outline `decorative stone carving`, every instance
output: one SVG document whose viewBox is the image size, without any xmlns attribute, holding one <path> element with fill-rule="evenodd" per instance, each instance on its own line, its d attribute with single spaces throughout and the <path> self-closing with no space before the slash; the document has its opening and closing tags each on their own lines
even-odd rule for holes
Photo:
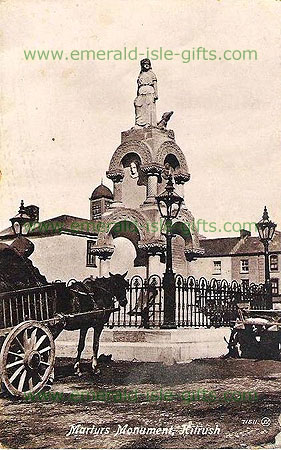
<svg viewBox="0 0 281 450">
<path fill-rule="evenodd" d="M 165 189 L 166 180 L 169 175 L 173 175 L 177 193 L 184 197 L 184 185 L 190 178 L 188 167 L 184 153 L 175 142 L 174 132 L 167 129 L 167 124 L 173 113 L 172 111 L 164 113 L 160 121 L 156 121 L 157 80 L 151 69 L 150 61 L 144 60 L 142 64 L 142 68 L 138 80 L 138 89 L 135 104 L 136 117 L 135 126 L 128 130 L 121 132 L 121 143 L 117 148 L 112 156 L 106 176 L 114 183 L 114 201 L 102 216 L 103 221 L 93 253 L 100 259 L 99 265 L 101 274 L 108 273 L 111 257 L 114 251 L 114 239 L 120 237 L 127 238 L 133 244 L 137 254 L 134 260 L 134 266 L 146 267 L 148 273 L 153 273 L 157 267 L 162 275 L 164 269 L 161 263 L 165 263 L 166 241 L 162 234 L 164 227 L 156 203 L 155 196 L 161 191 Z M 186 272 L 186 265 L 185 257 L 189 261 L 203 254 L 204 250 L 199 248 L 198 230 L 195 228 L 194 219 L 187 207 L 183 204 L 173 231 L 176 236 L 173 248 L 175 266 Z M 180 223 L 185 226 L 184 231 L 180 227 Z M 152 222 L 158 226 L 152 228 Z M 185 264 L 178 264 L 179 259 Z"/>
<path fill-rule="evenodd" d="M 123 170 L 122 162 L 121 162 L 124 156 L 129 153 L 136 153 L 140 157 L 142 164 L 147 164 L 152 162 L 152 157 L 151 150 L 148 145 L 139 141 L 135 141 L 131 140 L 133 141 L 124 142 L 116 149 L 111 159 L 108 172 L 107 171 L 107 176 L 116 171 Z"/>
<path fill-rule="evenodd" d="M 139 177 L 139 167 L 136 161 L 132 161 L 129 166 L 130 170 L 130 174 L 131 178 L 136 179 L 140 178 Z"/>
<path fill-rule="evenodd" d="M 190 262 L 193 260 L 197 259 L 197 257 L 202 256 L 205 252 L 205 250 L 204 249 L 199 247 L 198 248 L 194 248 L 186 247 L 184 251 L 186 259 Z"/>
<path fill-rule="evenodd" d="M 114 183 L 117 183 L 122 181 L 124 177 L 124 171 L 123 169 L 121 170 L 110 170 L 106 172 L 106 174 L 107 178 L 111 179 Z"/>
<path fill-rule="evenodd" d="M 148 255 L 153 255 L 153 256 L 157 255 L 161 255 L 165 252 L 166 248 L 166 244 L 164 240 L 158 239 L 157 240 L 149 241 L 140 241 L 138 245 L 138 248 L 146 251 Z"/>
<path fill-rule="evenodd" d="M 163 170 L 163 165 L 156 163 L 153 162 L 148 164 L 143 164 L 141 167 L 141 169 L 146 175 L 160 176 Z"/>
<path fill-rule="evenodd" d="M 116 204 L 120 205 L 122 202 L 122 183 L 124 176 L 124 170 L 122 169 L 123 170 L 119 170 L 107 171 L 106 173 L 107 177 L 112 180 L 114 184 L 114 188 L 113 192 L 114 200 L 112 207 L 115 207 Z"/>
<path fill-rule="evenodd" d="M 105 261 L 105 260 L 110 259 L 114 251 L 114 247 L 104 246 L 93 246 L 91 250 L 91 254 L 92 254 L 99 257 L 98 258 Z"/>
<path fill-rule="evenodd" d="M 174 179 L 176 184 L 183 184 L 189 181 L 190 180 L 190 176 L 189 172 L 188 174 L 180 173 L 182 172 L 178 172 L 174 174 Z"/>
<path fill-rule="evenodd" d="M 194 229 L 194 222 L 195 220 L 191 212 L 186 208 L 185 209 L 181 209 L 180 213 L 177 219 L 177 220 L 190 223 L 193 227 Z"/>
<path fill-rule="evenodd" d="M 157 127 L 161 129 L 166 129 L 168 122 L 173 114 L 173 111 L 169 111 L 171 112 L 167 112 L 163 113 L 161 120 L 157 123 Z"/>
<path fill-rule="evenodd" d="M 178 145 L 175 142 L 171 141 L 165 141 L 159 148 L 157 152 L 156 159 L 156 163 L 164 165 L 165 157 L 169 154 L 171 154 L 175 155 L 178 160 L 180 165 L 180 170 L 179 168 L 180 173 L 185 175 L 189 175 L 188 167 L 186 161 L 186 159 L 182 151 Z"/>
</svg>

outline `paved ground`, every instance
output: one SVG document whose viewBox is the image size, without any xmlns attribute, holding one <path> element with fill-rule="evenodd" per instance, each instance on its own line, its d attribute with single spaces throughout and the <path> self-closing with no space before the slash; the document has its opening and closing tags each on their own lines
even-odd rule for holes
<svg viewBox="0 0 281 450">
<path fill-rule="evenodd" d="M 256 445 L 273 443 L 280 430 L 279 421 L 281 398 L 281 362 L 267 361 L 229 360 L 210 359 L 194 361 L 188 364 L 165 366 L 159 363 L 137 363 L 119 362 L 102 364 L 102 373 L 94 378 L 90 373 L 89 361 L 84 361 L 82 378 L 78 379 L 72 375 L 72 360 L 60 358 L 57 362 L 56 380 L 50 393 L 56 398 L 30 401 L 1 398 L 0 402 L 2 409 L 0 417 L 0 441 L 3 447 L 24 448 L 91 448 L 244 448 Z M 132 434 L 133 427 L 143 427 L 138 430 L 149 434 Z M 250 401 L 247 392 L 257 393 Z M 121 428 L 128 433 L 124 434 L 115 434 Z M 156 431 L 147 428 L 158 428 L 158 434 L 152 434 Z M 242 392 L 242 402 L 238 397 Z M 122 395 L 122 402 L 117 395 Z M 72 429 L 76 434 L 69 434 Z M 203 399 L 203 388 L 206 394 Z M 70 425 L 81 425 L 75 428 Z M 185 430 L 187 434 L 180 434 Z"/>
</svg>

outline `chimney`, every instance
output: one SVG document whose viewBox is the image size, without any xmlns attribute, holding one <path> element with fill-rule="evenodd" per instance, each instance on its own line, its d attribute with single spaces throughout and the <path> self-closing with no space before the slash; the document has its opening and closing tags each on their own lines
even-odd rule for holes
<svg viewBox="0 0 281 450">
<path fill-rule="evenodd" d="M 241 229 L 240 232 L 240 239 L 243 239 L 249 236 L 251 236 L 251 232 L 247 230 L 243 229 Z"/>
</svg>

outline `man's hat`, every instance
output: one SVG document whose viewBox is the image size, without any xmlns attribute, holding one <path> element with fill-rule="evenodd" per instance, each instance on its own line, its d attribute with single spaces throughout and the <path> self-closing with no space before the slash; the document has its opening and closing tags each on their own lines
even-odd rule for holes
<svg viewBox="0 0 281 450">
<path fill-rule="evenodd" d="M 22 236 L 18 237 L 17 237 L 10 246 L 13 249 L 22 256 L 26 257 L 27 259 L 34 251 L 34 245 L 31 241 L 26 238 Z"/>
</svg>

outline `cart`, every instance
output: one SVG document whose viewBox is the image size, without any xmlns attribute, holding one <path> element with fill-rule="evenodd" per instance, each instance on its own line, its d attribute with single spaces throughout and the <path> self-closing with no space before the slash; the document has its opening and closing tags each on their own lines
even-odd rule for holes
<svg viewBox="0 0 281 450">
<path fill-rule="evenodd" d="M 263 310 L 240 308 L 238 310 L 238 317 L 232 324 L 232 329 L 230 339 L 228 343 L 229 354 L 230 356 L 254 359 L 266 359 L 281 360 L 281 311 L 279 310 L 267 309 Z"/>
<path fill-rule="evenodd" d="M 23 397 L 29 393 L 36 393 L 45 388 L 54 369 L 55 359 L 55 339 L 63 329 L 70 330 L 79 329 L 101 315 L 118 310 L 119 308 L 104 309 L 100 310 L 96 309 L 85 313 L 72 313 L 69 298 L 69 286 L 61 282 L 56 282 L 43 286 L 1 293 L 0 294 L 0 374 L 2 386 L 13 396 Z"/>
</svg>

